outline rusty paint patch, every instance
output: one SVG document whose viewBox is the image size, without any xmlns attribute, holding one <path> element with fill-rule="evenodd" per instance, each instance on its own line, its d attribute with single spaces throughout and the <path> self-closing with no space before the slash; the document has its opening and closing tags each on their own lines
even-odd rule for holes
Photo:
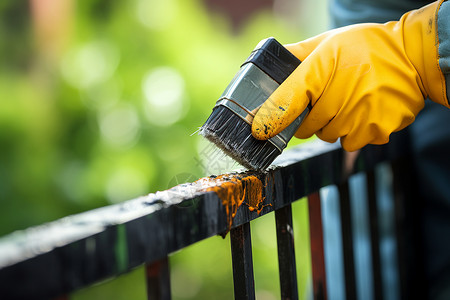
<svg viewBox="0 0 450 300">
<path fill-rule="evenodd" d="M 220 176 L 200 179 L 199 181 L 206 191 L 211 191 L 215 192 L 222 202 L 222 203 L 226 210 L 227 216 L 228 230 L 231 228 L 233 221 L 239 207 L 243 204 L 247 205 L 247 206 L 250 211 L 256 211 L 259 215 L 264 207 L 272 205 L 270 204 L 264 204 L 265 197 L 263 197 L 263 190 L 264 186 L 260 179 L 253 175 L 246 176 L 230 175 L 225 174 Z"/>
</svg>

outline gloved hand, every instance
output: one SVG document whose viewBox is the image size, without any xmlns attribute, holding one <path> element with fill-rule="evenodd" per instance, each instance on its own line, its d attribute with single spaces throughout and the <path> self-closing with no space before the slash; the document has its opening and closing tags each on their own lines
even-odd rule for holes
<svg viewBox="0 0 450 300">
<path fill-rule="evenodd" d="M 315 134 L 324 141 L 333 142 L 340 138 L 343 148 L 350 152 L 369 144 L 380 144 L 387 143 L 391 133 L 402 129 L 413 122 L 415 117 L 424 106 L 424 100 L 427 96 L 436 102 L 449 107 L 446 92 L 445 80 L 438 63 L 438 44 L 436 24 L 436 14 L 441 3 L 435 2 L 418 10 L 406 13 L 399 21 L 382 24 L 362 24 L 349 26 L 330 31 L 302 42 L 285 46 L 303 62 L 279 87 L 262 106 L 253 120 L 252 133 L 256 139 L 264 140 L 272 137 L 287 127 L 311 103 L 312 109 L 294 136 L 301 138 L 307 138 Z"/>
</svg>

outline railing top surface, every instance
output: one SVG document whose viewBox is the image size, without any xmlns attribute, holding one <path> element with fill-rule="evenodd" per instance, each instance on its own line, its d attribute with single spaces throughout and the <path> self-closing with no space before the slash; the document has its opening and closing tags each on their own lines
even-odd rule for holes
<svg viewBox="0 0 450 300">
<path fill-rule="evenodd" d="M 56 221 L 10 234 L 0 239 L 0 296 L 22 296 L 21 290 L 38 297 L 52 297 L 84 287 L 103 279 L 123 273 L 141 264 L 161 259 L 172 252 L 214 235 L 226 233 L 230 224 L 229 213 L 235 211 L 232 227 L 241 225 L 262 215 L 284 206 L 325 186 L 341 182 L 351 173 L 369 169 L 379 162 L 400 156 L 403 152 L 396 147 L 369 147 L 360 153 L 348 153 L 342 150 L 338 144 L 330 144 L 318 141 L 294 147 L 282 154 L 268 171 L 263 173 L 245 172 L 230 174 L 216 178 L 204 178 L 193 183 L 180 185 L 167 190 L 154 193 L 121 203 L 66 217 Z M 245 203 L 237 209 L 237 204 L 241 199 Z"/>
</svg>

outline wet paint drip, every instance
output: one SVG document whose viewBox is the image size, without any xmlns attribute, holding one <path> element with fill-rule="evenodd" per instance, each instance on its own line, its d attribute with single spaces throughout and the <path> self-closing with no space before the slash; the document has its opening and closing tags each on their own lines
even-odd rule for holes
<svg viewBox="0 0 450 300">
<path fill-rule="evenodd" d="M 245 203 L 250 211 L 257 211 L 258 214 L 260 214 L 263 208 L 267 206 L 271 206 L 271 204 L 263 204 L 265 197 L 262 196 L 262 192 L 264 187 L 260 179 L 254 176 L 250 176 L 245 179 L 250 179 L 250 183 L 252 186 L 251 188 L 247 188 L 246 193 L 247 191 L 246 197 L 247 201 L 243 203 Z"/>
<path fill-rule="evenodd" d="M 200 180 L 204 181 L 202 185 L 206 184 L 207 186 L 214 182 L 214 185 L 207 187 L 205 191 L 211 191 L 215 192 L 222 202 L 222 203 L 226 210 L 227 216 L 228 230 L 231 228 L 233 220 L 236 215 L 238 208 L 245 203 L 250 211 L 257 211 L 258 214 L 261 213 L 262 209 L 270 204 L 263 205 L 265 197 L 263 197 L 263 184 L 259 178 L 253 175 L 242 177 L 235 175 L 221 175 L 214 178 L 204 178 Z"/>
</svg>

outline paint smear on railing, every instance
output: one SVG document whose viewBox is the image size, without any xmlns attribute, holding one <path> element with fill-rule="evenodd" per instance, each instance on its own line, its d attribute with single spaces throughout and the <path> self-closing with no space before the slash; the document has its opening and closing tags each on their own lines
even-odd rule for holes
<svg viewBox="0 0 450 300">
<path fill-rule="evenodd" d="M 216 193 L 221 200 L 227 214 L 228 230 L 231 228 L 233 220 L 236 215 L 238 209 L 242 204 L 247 205 L 250 211 L 255 211 L 259 214 L 266 205 L 263 204 L 264 200 L 263 193 L 263 184 L 259 178 L 253 175 L 246 176 L 230 175 L 219 175 L 221 176 L 204 178 L 199 180 L 201 185 L 204 186 L 206 191 L 212 191 Z"/>
</svg>

